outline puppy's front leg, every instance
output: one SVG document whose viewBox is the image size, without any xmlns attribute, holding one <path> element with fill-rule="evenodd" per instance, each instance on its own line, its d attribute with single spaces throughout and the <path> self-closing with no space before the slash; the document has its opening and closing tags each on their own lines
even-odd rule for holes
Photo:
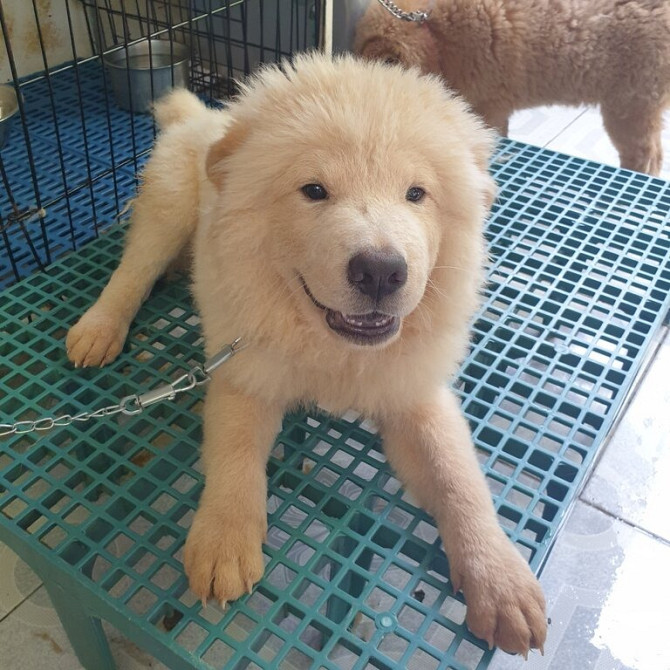
<svg viewBox="0 0 670 670">
<path fill-rule="evenodd" d="M 221 603 L 236 599 L 250 590 L 263 574 L 264 564 L 261 546 L 267 532 L 266 491 L 266 463 L 273 443 L 281 424 L 282 408 L 268 406 L 256 399 L 236 392 L 222 377 L 215 376 L 208 389 L 204 412 L 204 438 L 202 456 L 205 470 L 205 487 L 186 542 L 184 562 L 192 590 L 204 603 L 211 594 Z"/>
<path fill-rule="evenodd" d="M 437 389 L 430 401 L 413 406 L 403 413 L 383 418 L 381 423 L 384 447 L 390 462 L 409 491 L 436 520 L 450 564 L 451 579 L 455 589 L 462 589 L 467 603 L 467 624 L 474 634 L 509 652 L 526 654 L 531 647 L 542 648 L 546 634 L 546 626 L 544 597 L 537 581 L 522 557 L 498 525 L 490 494 L 478 464 L 467 424 L 454 395 L 446 389 Z"/>
<path fill-rule="evenodd" d="M 66 342 L 68 357 L 77 366 L 103 366 L 114 360 L 121 351 L 131 322 L 156 281 L 187 246 L 197 224 L 198 202 L 198 178 L 194 166 L 193 152 L 176 152 L 168 140 L 166 145 L 158 144 L 145 170 L 141 191 L 134 204 L 132 219 L 121 261 L 98 299 L 69 331 Z M 173 175 L 180 175 L 181 179 L 175 179 Z"/>
</svg>

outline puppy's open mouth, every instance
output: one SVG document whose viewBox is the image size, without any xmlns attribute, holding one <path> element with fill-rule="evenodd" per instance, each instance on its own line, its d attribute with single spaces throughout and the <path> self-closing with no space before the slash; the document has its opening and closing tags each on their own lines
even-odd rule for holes
<svg viewBox="0 0 670 670">
<path fill-rule="evenodd" d="M 373 312 L 361 315 L 346 314 L 328 308 L 315 299 L 301 275 L 301 280 L 305 291 L 315 306 L 325 312 L 327 325 L 336 333 L 359 344 L 369 345 L 378 344 L 388 339 L 398 332 L 400 324 L 400 317 L 389 315 L 378 312 Z"/>
</svg>

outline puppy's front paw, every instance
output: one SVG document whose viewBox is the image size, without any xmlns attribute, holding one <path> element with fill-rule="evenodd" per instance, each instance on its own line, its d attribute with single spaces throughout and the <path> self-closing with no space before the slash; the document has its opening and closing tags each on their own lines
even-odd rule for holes
<svg viewBox="0 0 670 670">
<path fill-rule="evenodd" d="M 254 584 L 261 579 L 264 571 L 262 543 L 266 530 L 265 524 L 255 523 L 248 519 L 229 518 L 224 514 L 218 514 L 206 509 L 200 509 L 196 514 L 186 542 L 184 563 L 191 590 L 204 602 L 212 595 L 222 605 L 250 592 Z"/>
<path fill-rule="evenodd" d="M 544 596 L 537 580 L 526 562 L 505 536 L 490 545 L 490 552 L 483 556 L 471 557 L 459 565 L 453 578 L 454 583 L 462 587 L 467 607 L 466 622 L 472 633 L 488 642 L 490 647 L 497 646 L 509 653 L 527 655 L 530 649 L 537 648 L 542 651 L 546 637 L 547 627 Z"/>
<path fill-rule="evenodd" d="M 93 305 L 69 331 L 66 340 L 67 357 L 74 363 L 76 367 L 103 366 L 116 358 L 122 349 L 129 328 L 122 320 Z"/>
</svg>

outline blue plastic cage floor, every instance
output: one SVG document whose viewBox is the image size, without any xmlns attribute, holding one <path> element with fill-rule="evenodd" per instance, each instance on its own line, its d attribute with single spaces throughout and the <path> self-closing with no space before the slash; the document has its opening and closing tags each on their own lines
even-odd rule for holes
<svg viewBox="0 0 670 670">
<path fill-rule="evenodd" d="M 111 224 L 135 192 L 137 173 L 144 163 L 155 136 L 155 128 L 150 115 L 129 113 L 119 108 L 112 93 L 110 83 L 98 59 L 67 64 L 48 73 L 26 77 L 20 84 L 24 107 L 24 128 L 20 120 L 15 120 L 1 155 L 13 197 L 19 212 L 33 214 L 25 219 L 23 228 L 11 219 L 15 214 L 6 188 L 0 188 L 0 225 L 7 226 L 7 234 L 0 235 L 0 288 L 7 286 L 97 236 L 99 230 Z M 298 20 L 299 8 L 295 3 L 290 26 L 278 24 L 277 49 L 261 48 L 250 43 L 248 52 L 240 46 L 254 35 L 246 31 L 247 12 L 273 26 L 280 13 L 280 3 L 263 11 L 261 2 L 232 3 L 229 13 L 211 16 L 204 24 L 202 14 L 220 11 L 227 4 L 222 0 L 213 5 L 204 1 L 183 5 L 182 10 L 201 15 L 196 21 L 188 24 L 188 37 L 193 48 L 191 64 L 191 83 L 198 90 L 208 90 L 210 102 L 218 96 L 217 77 L 224 68 L 228 76 L 244 76 L 238 65 L 252 66 L 260 60 L 291 56 L 292 52 L 315 46 L 317 14 L 311 17 L 305 8 L 304 23 Z M 237 66 L 223 67 L 229 61 Z"/>
<path fill-rule="evenodd" d="M 141 415 L 67 427 L 43 436 L 14 436 L 0 448 L 0 534 L 23 556 L 43 555 L 85 591 L 93 609 L 161 659 L 171 653 L 195 667 L 484 668 L 491 653 L 465 630 L 461 600 L 451 597 L 447 565 L 431 521 L 408 501 L 385 466 L 378 438 L 362 419 L 351 416 L 340 419 L 313 414 L 291 418 L 280 437 L 269 466 L 271 492 L 266 577 L 251 594 L 224 611 L 200 607 L 188 590 L 181 563 L 184 537 L 200 491 L 198 395 L 186 395 Z M 630 390 L 670 305 L 670 185 L 659 180 L 504 140 L 491 164 L 501 192 L 487 229 L 492 258 L 486 301 L 474 326 L 473 346 L 456 382 L 502 525 L 537 571 Z M 0 420 L 36 418 L 41 410 L 72 413 L 103 405 L 171 376 L 199 357 L 200 338 L 184 284 L 169 284 L 156 291 L 137 317 L 125 352 L 110 369 L 75 371 L 67 365 L 62 342 L 67 327 L 97 294 L 121 252 L 122 231 L 118 228 L 60 262 L 5 291 L 0 302 Z M 164 616 L 177 611 L 175 626 L 165 631 Z"/>
<path fill-rule="evenodd" d="M 21 83 L 28 143 L 20 120 L 14 122 L 1 155 L 14 199 L 19 209 L 37 212 L 39 204 L 45 211 L 42 217 L 35 214 L 25 222 L 25 233 L 15 222 L 8 225 L 7 238 L 0 238 L 0 287 L 6 286 L 20 277 L 28 276 L 39 267 L 94 238 L 98 230 L 112 223 L 135 192 L 137 171 L 143 164 L 154 140 L 154 125 L 150 115 L 130 114 L 117 106 L 98 62 L 91 61 L 39 78 Z M 0 187 L 0 209 L 5 226 L 12 211 L 7 190 Z M 35 181 L 30 169 L 31 157 L 35 172 Z M 28 235 L 37 254 L 36 259 L 28 240 Z"/>
</svg>

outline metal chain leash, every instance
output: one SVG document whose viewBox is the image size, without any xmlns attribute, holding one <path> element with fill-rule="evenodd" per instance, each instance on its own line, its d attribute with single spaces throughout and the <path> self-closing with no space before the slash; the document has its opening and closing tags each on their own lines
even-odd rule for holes
<svg viewBox="0 0 670 670">
<path fill-rule="evenodd" d="M 19 421 L 12 424 L 0 423 L 0 437 L 11 435 L 19 435 L 39 431 L 46 431 L 56 427 L 64 427 L 76 422 L 85 422 L 92 419 L 111 416 L 120 413 L 127 415 L 135 415 L 141 413 L 149 406 L 166 399 L 173 400 L 178 394 L 189 391 L 210 381 L 212 372 L 238 352 L 244 347 L 240 345 L 241 340 L 238 338 L 230 344 L 227 344 L 216 354 L 207 360 L 203 367 L 198 365 L 192 367 L 184 374 L 173 381 L 142 394 L 134 394 L 126 396 L 117 403 L 89 412 L 84 412 L 74 415 L 66 414 L 56 417 L 45 417 L 33 421 L 29 420 Z"/>
<path fill-rule="evenodd" d="M 394 16 L 399 19 L 410 22 L 415 22 L 422 23 L 428 20 L 430 16 L 431 10 L 424 10 L 408 12 L 401 9 L 391 0 L 377 0 L 381 5 Z"/>
</svg>

